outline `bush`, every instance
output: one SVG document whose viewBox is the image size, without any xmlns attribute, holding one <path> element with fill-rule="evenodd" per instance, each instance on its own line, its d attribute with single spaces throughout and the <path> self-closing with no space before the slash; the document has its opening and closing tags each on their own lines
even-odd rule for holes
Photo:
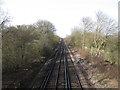
<svg viewBox="0 0 120 90">
<path fill-rule="evenodd" d="M 105 52 L 104 56 L 105 58 L 104 59 L 111 62 L 111 63 L 115 63 L 118 64 L 118 45 L 119 45 L 118 41 L 118 37 L 116 35 L 112 35 L 107 42 L 105 49 L 106 54 Z"/>
</svg>

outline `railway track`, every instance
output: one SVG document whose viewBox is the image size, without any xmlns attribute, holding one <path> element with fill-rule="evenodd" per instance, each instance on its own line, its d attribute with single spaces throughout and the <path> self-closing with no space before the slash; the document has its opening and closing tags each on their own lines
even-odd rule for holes
<svg viewBox="0 0 120 90">
<path fill-rule="evenodd" d="M 78 75 L 78 73 L 75 67 L 75 65 L 73 61 L 72 62 L 72 57 L 70 56 L 71 52 L 72 51 L 68 48 L 67 47 L 63 39 L 61 39 L 61 41 L 58 47 L 52 56 L 44 65 L 41 69 L 40 71 L 33 81 L 30 85 L 30 86 L 27 87 L 32 88 L 39 88 L 41 90 L 47 90 L 51 89 L 51 88 L 56 90 L 60 88 L 67 88 L 65 89 L 70 90 L 74 88 L 80 88 L 82 90 L 84 89 L 83 84 L 81 82 L 80 75 Z"/>
<path fill-rule="evenodd" d="M 51 55 L 48 60 L 45 61 L 41 66 L 39 72 L 26 88 L 36 88 L 40 90 L 47 90 L 52 89 L 56 90 L 61 88 L 61 89 L 65 88 L 67 90 L 72 90 L 74 88 L 80 88 L 78 89 L 82 90 L 86 88 L 92 88 L 90 87 L 94 88 L 92 84 L 86 77 L 88 76 L 86 71 L 83 69 L 85 68 L 80 65 L 81 64 L 77 65 L 78 64 L 74 63 L 73 58 L 76 62 L 76 59 L 73 54 L 71 49 L 66 45 L 63 39 L 62 38 L 58 46 Z M 11 88 L 13 83 L 10 86 L 9 84 L 9 88 Z"/>
<path fill-rule="evenodd" d="M 80 80 L 77 74 L 77 72 L 69 54 L 68 48 L 66 46 L 63 39 L 61 39 L 61 41 L 59 45 L 59 46 L 55 52 L 53 56 L 55 57 L 49 58 L 51 59 L 47 61 L 49 62 L 46 62 L 40 71 L 37 76 L 29 87 L 30 88 L 39 88 L 41 90 L 48 90 L 46 89 L 50 90 L 48 89 L 53 88 L 56 90 L 59 88 L 66 88 L 67 90 L 71 90 L 73 88 L 79 88 L 83 89 L 82 85 L 81 84 Z"/>
</svg>

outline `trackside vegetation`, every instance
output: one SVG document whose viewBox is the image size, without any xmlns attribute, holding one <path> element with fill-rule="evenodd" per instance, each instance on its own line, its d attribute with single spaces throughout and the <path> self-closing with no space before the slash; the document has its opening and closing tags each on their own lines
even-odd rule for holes
<svg viewBox="0 0 120 90">
<path fill-rule="evenodd" d="M 72 31 L 71 35 L 67 36 L 66 38 L 67 42 L 73 46 L 75 46 L 79 48 L 86 49 L 88 50 L 91 55 L 91 56 L 96 57 L 103 57 L 103 60 L 108 61 L 112 64 L 114 64 L 112 63 L 118 64 L 118 47 L 120 43 L 118 40 L 118 29 L 117 22 L 108 16 L 103 13 L 103 12 L 100 11 L 96 13 L 96 18 L 97 19 L 93 20 L 89 17 L 83 17 L 81 20 L 81 21 L 80 25 L 72 29 Z"/>
<path fill-rule="evenodd" d="M 23 25 L 11 26 L 2 28 L 2 68 L 3 72 L 14 71 L 19 68 L 23 65 L 26 65 L 36 59 L 39 61 L 41 61 L 43 57 L 49 56 L 53 50 L 57 45 L 59 41 L 59 38 L 56 34 L 55 36 L 55 31 L 56 31 L 55 27 L 51 22 L 43 20 L 39 20 L 39 21 L 31 25 Z"/>
</svg>

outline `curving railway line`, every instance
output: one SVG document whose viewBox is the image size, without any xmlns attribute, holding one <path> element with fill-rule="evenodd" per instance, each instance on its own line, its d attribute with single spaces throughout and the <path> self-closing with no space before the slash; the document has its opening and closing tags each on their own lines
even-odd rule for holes
<svg viewBox="0 0 120 90">
<path fill-rule="evenodd" d="M 82 90 L 85 88 L 82 85 L 81 81 L 80 76 L 77 71 L 75 67 L 73 60 L 72 62 L 72 57 L 69 55 L 72 54 L 70 49 L 68 48 L 67 47 L 63 39 L 61 39 L 61 40 L 58 47 L 57 48 L 51 56 L 50 58 L 44 65 L 41 69 L 38 74 L 33 81 L 28 87 L 29 88 L 39 88 L 41 90 L 49 90 L 50 88 L 52 89 L 54 88 L 56 90 L 59 88 L 66 88 L 67 90 L 71 90 L 73 88 L 80 88 Z M 91 87 L 89 83 L 87 87 Z"/>
</svg>

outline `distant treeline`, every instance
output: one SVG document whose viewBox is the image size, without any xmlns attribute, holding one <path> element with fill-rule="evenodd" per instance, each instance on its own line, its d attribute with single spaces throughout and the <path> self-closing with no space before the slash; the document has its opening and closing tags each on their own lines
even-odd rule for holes
<svg viewBox="0 0 120 90">
<path fill-rule="evenodd" d="M 30 25 L 22 25 L 12 26 L 4 28 L 2 28 L 2 66 L 3 72 L 9 71 L 13 71 L 17 69 L 23 65 L 27 65 L 26 64 L 31 62 L 36 59 L 39 61 L 41 60 L 41 58 L 51 54 L 52 50 L 56 47 L 59 41 L 59 37 L 56 35 L 55 34 L 56 29 L 55 28 L 53 24 L 48 21 L 42 21 L 42 20 Z"/>
<path fill-rule="evenodd" d="M 100 11 L 97 13 L 96 14 L 96 20 L 94 21 L 89 17 L 83 17 L 81 20 L 81 21 L 80 25 L 74 28 L 73 29 L 71 35 L 67 36 L 67 38 L 66 38 L 68 43 L 74 46 L 81 48 L 87 49 L 93 57 L 103 57 L 103 61 L 104 60 L 108 61 L 112 63 L 116 63 L 117 65 L 118 61 L 118 47 L 120 44 L 120 42 L 118 42 L 118 29 L 117 22 Z"/>
</svg>

